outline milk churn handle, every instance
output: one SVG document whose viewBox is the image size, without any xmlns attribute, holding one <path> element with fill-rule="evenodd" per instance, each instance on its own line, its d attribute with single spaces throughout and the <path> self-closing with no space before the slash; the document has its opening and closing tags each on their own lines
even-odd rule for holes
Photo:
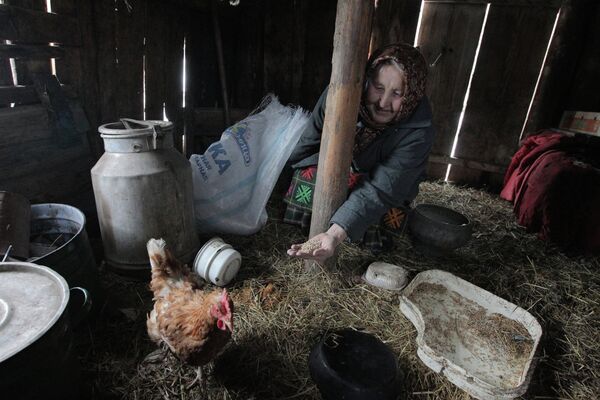
<svg viewBox="0 0 600 400">
<path fill-rule="evenodd" d="M 161 128 L 157 125 L 154 125 L 152 126 L 153 130 L 153 150 L 156 150 L 157 148 L 157 139 L 158 137 L 163 135 Z"/>
</svg>

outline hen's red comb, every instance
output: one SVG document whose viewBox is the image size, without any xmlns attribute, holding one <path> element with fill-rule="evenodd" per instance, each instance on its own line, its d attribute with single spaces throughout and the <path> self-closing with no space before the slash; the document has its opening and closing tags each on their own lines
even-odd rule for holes
<svg viewBox="0 0 600 400">
<path fill-rule="evenodd" d="M 221 296 L 221 302 L 226 312 L 227 313 L 231 313 L 231 309 L 229 303 L 230 299 L 228 293 L 226 289 L 223 289 Z"/>
</svg>

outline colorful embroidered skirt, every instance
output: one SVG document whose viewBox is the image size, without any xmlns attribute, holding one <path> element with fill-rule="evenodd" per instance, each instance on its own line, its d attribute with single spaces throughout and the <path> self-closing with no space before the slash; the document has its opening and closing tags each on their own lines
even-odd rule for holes
<svg viewBox="0 0 600 400">
<path fill-rule="evenodd" d="M 313 200 L 313 195 L 315 189 L 317 166 L 311 166 L 309 167 L 295 170 L 289 188 L 284 197 L 284 201 L 287 205 L 284 217 L 284 222 L 301 226 L 303 229 L 308 230 L 310 226 Z M 392 208 L 383 215 L 378 225 L 369 226 L 361 243 L 375 253 L 389 249 L 393 247 L 393 239 L 404 231 L 406 224 L 405 211 L 399 208 Z M 349 178 L 348 186 L 350 191 L 360 182 L 363 175 L 351 172 Z"/>
</svg>

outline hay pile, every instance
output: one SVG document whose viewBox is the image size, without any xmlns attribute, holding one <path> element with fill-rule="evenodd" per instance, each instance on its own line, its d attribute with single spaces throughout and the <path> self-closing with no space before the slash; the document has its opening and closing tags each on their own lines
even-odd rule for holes
<svg viewBox="0 0 600 400">
<path fill-rule="evenodd" d="M 469 399 L 466 394 L 422 364 L 416 354 L 415 329 L 401 313 L 397 294 L 368 286 L 357 279 L 370 262 L 377 260 L 400 265 L 415 273 L 434 268 L 449 271 L 530 311 L 540 322 L 544 330 L 539 353 L 540 359 L 526 398 L 600 399 L 600 346 L 597 340 L 600 323 L 600 261 L 596 258 L 569 256 L 517 226 L 509 203 L 485 192 L 437 183 L 423 183 L 417 202 L 431 202 L 451 207 L 469 217 L 473 224 L 474 235 L 469 244 L 444 259 L 429 259 L 416 253 L 408 236 L 399 237 L 394 251 L 377 256 L 354 245 L 342 245 L 337 270 L 306 273 L 302 261 L 287 258 L 286 251 L 290 243 L 302 243 L 306 239 L 298 228 L 282 224 L 275 209 L 270 210 L 270 221 L 260 233 L 251 237 L 223 237 L 242 254 L 243 264 L 237 279 L 230 289 L 236 306 L 234 340 L 218 360 L 206 370 L 204 383 L 197 378 L 197 371 L 180 363 L 169 354 L 156 352 L 145 331 L 145 318 L 152 305 L 146 283 L 129 282 L 107 272 L 101 274 L 108 298 L 94 324 L 79 332 L 79 349 L 83 352 L 84 381 L 89 387 L 88 398 L 169 399 L 319 399 L 318 391 L 310 379 L 307 364 L 309 351 L 320 335 L 329 330 L 346 327 L 364 328 L 388 344 L 398 356 L 399 367 L 405 374 L 405 397 L 412 399 Z"/>
</svg>

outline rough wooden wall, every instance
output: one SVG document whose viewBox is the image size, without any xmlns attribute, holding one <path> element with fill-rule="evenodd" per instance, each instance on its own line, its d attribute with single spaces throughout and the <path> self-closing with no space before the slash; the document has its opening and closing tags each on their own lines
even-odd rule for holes
<svg viewBox="0 0 600 400">
<path fill-rule="evenodd" d="M 80 48 L 82 44 L 75 12 L 75 0 L 54 0 L 54 14 L 47 13 L 45 0 L 7 0 L 0 7 L 0 83 L 0 176 L 0 190 L 14 191 L 23 194 L 33 202 L 67 202 L 91 189 L 89 171 L 93 163 L 87 135 L 89 131 L 85 116 L 75 97 L 81 86 Z M 56 58 L 57 76 L 64 78 L 61 82 L 65 85 L 61 90 L 56 79 L 52 78 L 50 58 Z M 14 59 L 17 75 L 17 85 L 13 85 L 10 59 Z M 57 47 L 50 47 L 48 43 L 55 43 Z M 5 44 L 8 39 L 12 44 Z"/>
<path fill-rule="evenodd" d="M 124 1 L 52 0 L 54 15 L 45 13 L 45 0 L 5 0 L 9 7 L 0 8 L 0 19 L 11 23 L 0 24 L 0 38 L 35 46 L 25 50 L 37 52 L 36 57 L 20 56 L 15 60 L 20 86 L 13 86 L 8 54 L 15 49 L 2 47 L 0 53 L 0 106 L 40 104 L 31 73 L 49 73 L 51 56 L 56 58 L 57 75 L 65 92 L 80 99 L 91 128 L 87 134 L 94 157 L 102 153 L 102 144 L 96 129 L 100 125 L 124 117 L 162 119 L 163 111 L 176 125 L 178 134 L 201 135 L 208 130 L 217 134 L 222 127 L 223 100 L 220 86 L 211 1 L 130 1 L 131 10 Z M 419 45 L 430 65 L 428 92 L 434 111 L 434 123 L 438 131 L 428 172 L 431 177 L 444 178 L 448 163 L 453 164 L 450 180 L 480 184 L 499 183 L 504 168 L 515 151 L 558 7 L 563 3 L 559 0 L 492 0 L 476 69 L 470 78 L 487 2 L 475 0 L 424 0 Z M 283 103 L 298 104 L 310 110 L 330 78 L 336 0 L 244 0 L 235 8 L 224 1 L 216 1 L 216 11 L 221 30 L 229 103 L 234 119 L 243 117 L 268 92 L 275 92 Z M 530 127 L 543 127 L 567 106 L 578 108 L 584 98 L 591 107 L 597 103 L 598 36 L 597 31 L 598 5 L 591 0 L 565 0 L 556 35 L 564 39 L 551 46 L 549 72 L 544 74 L 530 116 Z M 414 42 L 421 0 L 378 0 L 374 18 L 371 49 L 395 41 Z M 454 157 L 450 157 L 469 80 L 471 88 Z M 187 77 L 186 108 L 182 107 L 183 93 L 182 78 L 184 38 L 186 42 Z M 58 48 L 49 48 L 48 42 L 58 43 Z M 143 102 L 145 73 L 145 109 Z"/>
</svg>

